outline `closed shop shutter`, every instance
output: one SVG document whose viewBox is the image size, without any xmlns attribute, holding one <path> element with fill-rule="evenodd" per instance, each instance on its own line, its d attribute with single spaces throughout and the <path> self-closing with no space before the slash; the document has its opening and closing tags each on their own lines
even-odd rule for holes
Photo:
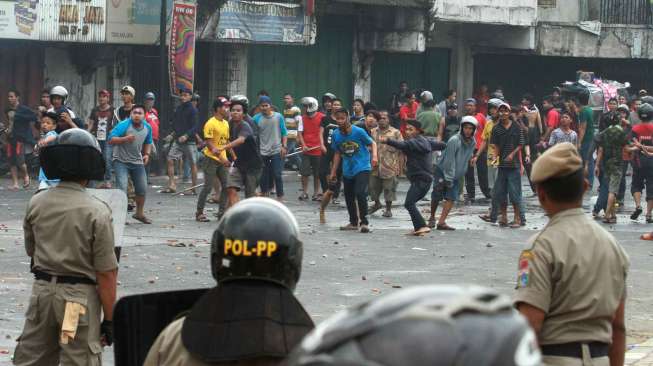
<svg viewBox="0 0 653 366">
<path fill-rule="evenodd" d="M 376 52 L 372 68 L 371 99 L 380 108 L 388 108 L 393 94 L 398 91 L 398 86 L 401 81 L 407 81 L 411 90 L 422 89 L 431 91 L 437 101 L 448 87 L 449 83 L 449 67 L 450 57 L 448 49 L 434 48 L 427 48 L 424 54 L 411 54 Z"/>
<path fill-rule="evenodd" d="M 15 41 L 2 41 L 0 44 L 0 76 L 0 110 L 3 114 L 2 120 L 4 120 L 4 112 L 7 107 L 7 93 L 10 88 L 15 88 L 21 95 L 21 103 L 34 109 L 40 104 L 40 96 L 41 90 L 45 87 L 43 75 L 44 63 L 44 58 L 43 47 L 37 43 Z"/>
<path fill-rule="evenodd" d="M 352 98 L 353 86 L 352 65 L 353 32 L 352 21 L 348 17 L 326 18 L 318 25 L 316 45 L 309 46 L 252 45 L 249 49 L 248 56 L 248 95 L 252 105 L 257 104 L 256 95 L 260 90 L 265 89 L 270 95 L 275 105 L 281 107 L 283 94 L 287 92 L 291 93 L 299 104 L 299 98 L 306 96 L 313 96 L 320 100 L 322 95 L 327 92 L 334 93 L 348 105 Z"/>
</svg>

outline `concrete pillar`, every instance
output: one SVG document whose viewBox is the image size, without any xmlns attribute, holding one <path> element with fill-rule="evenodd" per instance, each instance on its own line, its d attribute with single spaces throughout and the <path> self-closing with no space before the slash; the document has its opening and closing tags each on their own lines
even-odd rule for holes
<svg viewBox="0 0 653 366">
<path fill-rule="evenodd" d="M 450 87 L 457 91 L 459 104 L 463 100 L 472 96 L 473 94 L 474 78 L 474 64 L 472 50 L 462 31 L 462 27 L 459 27 L 456 33 L 456 39 L 453 45 L 451 54 L 450 75 Z"/>
<path fill-rule="evenodd" d="M 354 38 L 352 62 L 353 64 L 353 79 L 354 91 L 353 95 L 355 99 L 358 98 L 368 102 L 371 98 L 371 73 L 374 56 L 373 52 L 359 50 L 358 44 L 359 42 L 359 36 L 357 33 Z"/>
<path fill-rule="evenodd" d="M 247 81 L 248 47 L 244 45 L 217 43 L 212 43 L 210 51 L 211 62 L 208 77 L 210 78 L 209 89 L 209 94 L 216 96 L 219 95 L 247 95 Z"/>
</svg>

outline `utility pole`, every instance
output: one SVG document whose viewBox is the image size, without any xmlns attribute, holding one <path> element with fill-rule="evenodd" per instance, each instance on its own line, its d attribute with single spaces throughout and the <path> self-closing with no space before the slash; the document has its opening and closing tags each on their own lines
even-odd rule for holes
<svg viewBox="0 0 653 366">
<path fill-rule="evenodd" d="M 160 94 L 159 99 L 161 102 L 159 110 L 166 114 L 169 109 L 167 105 L 170 99 L 168 95 L 168 91 L 166 90 L 167 70 L 168 65 L 167 64 L 166 39 L 167 21 L 167 0 L 161 0 L 160 29 L 160 37 L 159 41 L 160 43 L 160 73 L 159 84 Z M 167 121 L 169 120 L 159 115 L 160 123 L 163 121 Z M 162 124 L 168 128 L 167 123 Z"/>
</svg>

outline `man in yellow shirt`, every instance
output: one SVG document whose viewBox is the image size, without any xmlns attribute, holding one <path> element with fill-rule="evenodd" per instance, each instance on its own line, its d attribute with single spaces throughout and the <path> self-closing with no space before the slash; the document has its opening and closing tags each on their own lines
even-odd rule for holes
<svg viewBox="0 0 653 366">
<path fill-rule="evenodd" d="M 214 115 L 204 124 L 203 133 L 206 146 L 202 151 L 205 157 L 203 164 L 204 180 L 204 185 L 198 197 L 196 216 L 196 221 L 201 222 L 207 222 L 211 221 L 204 215 L 204 209 L 207 198 L 213 186 L 214 180 L 217 178 L 220 182 L 221 188 L 218 218 L 223 215 L 226 208 L 226 192 L 229 162 L 226 151 L 222 148 L 229 143 L 229 125 L 228 120 L 230 102 L 226 98 L 221 96 L 216 98 L 213 104 L 213 109 Z"/>
</svg>

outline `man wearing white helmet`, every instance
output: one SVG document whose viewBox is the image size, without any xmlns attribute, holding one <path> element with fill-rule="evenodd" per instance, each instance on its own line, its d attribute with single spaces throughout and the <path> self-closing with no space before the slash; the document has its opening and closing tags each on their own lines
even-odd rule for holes
<svg viewBox="0 0 653 366">
<path fill-rule="evenodd" d="M 464 116 L 461 122 L 461 131 L 449 139 L 446 147 L 438 161 L 434 176 L 434 183 L 431 199 L 432 200 L 431 211 L 428 226 L 435 227 L 439 230 L 456 230 L 445 223 L 446 219 L 456 200 L 458 195 L 458 188 L 459 180 L 466 174 L 468 167 L 472 164 L 471 160 L 476 146 L 474 135 L 478 125 L 476 118 L 472 116 Z M 437 225 L 435 223 L 435 215 L 438 203 L 444 199 L 445 203 Z"/>
<path fill-rule="evenodd" d="M 84 128 L 84 122 L 80 119 L 78 119 L 75 113 L 65 105 L 65 102 L 68 97 L 68 91 L 62 86 L 54 86 L 50 92 L 50 100 L 53 106 L 46 111 L 49 112 L 53 112 L 61 115 L 57 128 L 57 133 L 60 133 L 69 128 Z"/>
<path fill-rule="evenodd" d="M 300 171 L 302 178 L 302 183 L 303 191 L 299 198 L 301 200 L 306 200 L 309 198 L 308 193 L 308 185 L 309 177 L 312 175 L 314 179 L 314 187 L 312 200 L 317 201 L 322 200 L 319 193 L 320 187 L 320 181 L 319 177 L 321 156 L 327 152 L 324 142 L 323 136 L 324 128 L 321 126 L 324 114 L 318 111 L 319 107 L 316 99 L 312 97 L 304 97 L 301 102 L 303 111 L 302 117 L 299 121 L 298 130 L 298 143 L 302 148 L 303 154 Z"/>
</svg>

